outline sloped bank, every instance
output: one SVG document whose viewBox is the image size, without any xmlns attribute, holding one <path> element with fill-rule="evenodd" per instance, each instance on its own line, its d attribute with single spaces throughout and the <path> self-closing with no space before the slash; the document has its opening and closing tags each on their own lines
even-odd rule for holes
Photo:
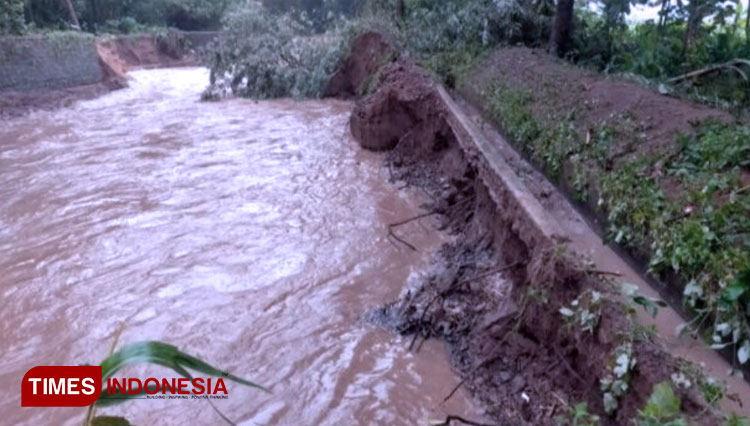
<svg viewBox="0 0 750 426">
<path fill-rule="evenodd" d="M 725 111 L 667 96 L 623 78 L 607 77 L 580 68 L 530 48 L 501 48 L 489 55 L 458 84 L 458 91 L 504 132 L 514 147 L 564 192 L 605 239 L 636 267 L 691 326 L 683 328 L 723 349 L 722 354 L 733 367 L 750 373 L 750 324 L 747 320 L 750 310 L 750 240 L 747 233 L 750 224 L 750 129 Z"/>
<path fill-rule="evenodd" d="M 498 424 L 555 424 L 579 402 L 587 402 L 590 413 L 600 415 L 603 424 L 629 424 L 646 405 L 657 384 L 668 383 L 681 401 L 680 415 L 700 425 L 720 424 L 719 414 L 706 404 L 696 386 L 688 389 L 672 386 L 672 379 L 689 373 L 683 364 L 669 355 L 654 335 L 639 331 L 629 306 L 605 277 L 565 250 L 554 222 L 511 170 L 455 106 L 449 96 L 415 65 L 399 60 L 381 68 L 375 91 L 359 100 L 351 118 L 351 131 L 364 148 L 384 151 L 394 178 L 422 188 L 433 199 L 427 214 L 457 236 L 455 243 L 445 246 L 435 260 L 434 270 L 399 299 L 378 311 L 373 318 L 403 333 L 415 335 L 412 349 L 418 350 L 421 339 L 440 338 L 447 342 L 464 385 L 485 406 L 487 416 Z M 359 51 L 356 41 L 352 50 L 354 57 Z"/>
</svg>

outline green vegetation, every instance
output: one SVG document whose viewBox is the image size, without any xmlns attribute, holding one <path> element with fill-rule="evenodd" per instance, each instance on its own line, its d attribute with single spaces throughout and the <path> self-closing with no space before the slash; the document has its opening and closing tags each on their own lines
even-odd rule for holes
<svg viewBox="0 0 750 426">
<path fill-rule="evenodd" d="M 12 33 L 17 34 L 27 31 L 80 29 L 89 32 L 122 33 L 126 34 L 160 28 L 172 27 L 184 30 L 216 30 L 220 28 L 224 17 L 231 11 L 243 8 L 248 2 L 243 0 L 44 0 L 4 0 L 0 6 L 0 34 Z M 334 16 L 351 16 L 355 14 L 361 2 L 354 0 L 264 0 L 263 2 L 270 10 L 280 13 L 291 12 L 312 22 L 317 31 L 322 31 Z"/>
<path fill-rule="evenodd" d="M 740 3 L 728 3 L 711 0 L 690 3 L 661 0 L 649 3 L 662 9 L 658 22 L 648 21 L 629 25 L 624 20 L 632 5 L 644 3 L 637 0 L 603 0 L 596 3 L 602 8 L 594 12 L 586 2 L 577 2 L 572 25 L 570 47 L 563 53 L 568 60 L 608 73 L 631 75 L 650 82 L 668 92 L 682 93 L 694 99 L 724 107 L 732 107 L 736 111 L 748 105 L 750 62 L 727 63 L 736 58 L 749 58 L 750 51 L 749 11 L 743 10 Z M 546 1 L 528 3 L 518 1 L 496 2 L 485 0 L 453 0 L 437 2 L 415 0 L 406 2 L 406 12 L 401 26 L 409 42 L 407 46 L 426 66 L 445 78 L 448 83 L 464 74 L 465 70 L 487 51 L 499 45 L 518 44 L 535 47 L 546 46 L 553 30 L 554 2 Z M 725 64 L 691 77 L 672 81 L 673 77 L 709 66 Z"/>
<path fill-rule="evenodd" d="M 705 123 L 692 135 L 681 138 L 675 154 L 667 157 L 636 156 L 610 171 L 607 166 L 612 129 L 603 124 L 591 134 L 589 143 L 583 143 L 572 129 L 570 116 L 536 118 L 529 106 L 533 99 L 531 93 L 507 87 L 496 81 L 484 93 L 486 107 L 523 151 L 543 168 L 551 178 L 558 179 L 566 162 L 575 172 L 575 189 L 584 200 L 590 194 L 598 194 L 597 207 L 608 219 L 607 235 L 610 240 L 636 251 L 650 254 L 650 269 L 657 275 L 675 274 L 684 285 L 684 304 L 696 315 L 690 329 L 710 325 L 712 344 L 718 348 L 730 346 L 736 351 L 738 364 L 746 364 L 750 358 L 750 233 L 750 187 L 742 179 L 750 161 L 750 132 L 749 128 L 713 123 Z M 681 190 L 667 197 L 662 186 L 666 179 L 678 184 Z"/>
<path fill-rule="evenodd" d="M 225 378 L 236 383 L 268 392 L 266 388 L 217 368 L 198 358 L 185 353 L 173 346 L 159 341 L 149 341 L 130 344 L 111 354 L 101 362 L 103 383 L 127 366 L 141 364 L 150 364 L 165 367 L 185 378 L 192 379 L 191 370 L 208 376 Z M 117 389 L 110 395 L 107 389 L 103 389 L 95 405 L 90 408 L 83 426 L 106 425 L 128 425 L 127 420 L 115 417 L 95 417 L 95 407 L 104 407 L 123 403 L 146 394 L 146 389 L 142 389 L 139 394 L 123 394 Z M 229 424 L 233 423 L 214 407 L 217 413 Z"/>
<path fill-rule="evenodd" d="M 225 30 L 217 46 L 207 59 L 211 72 L 211 84 L 203 98 L 214 99 L 230 92 L 237 95 L 259 99 L 289 96 L 297 98 L 321 96 L 330 77 L 343 56 L 348 53 L 350 39 L 356 30 L 352 24 L 333 27 L 324 35 L 315 34 L 313 22 L 291 14 L 275 14 L 257 2 L 252 2 L 245 8 L 229 15 L 226 21 Z"/>
<path fill-rule="evenodd" d="M 572 301 L 570 307 L 562 307 L 559 311 L 569 326 L 577 327 L 583 331 L 593 334 L 596 327 L 598 325 L 601 314 L 602 295 L 601 292 L 594 290 L 587 290 Z"/>
<path fill-rule="evenodd" d="M 688 424 L 685 419 L 680 416 L 681 400 L 675 393 L 671 384 L 667 382 L 656 384 L 651 394 L 644 409 L 639 412 L 638 426 L 687 426 Z"/>
<path fill-rule="evenodd" d="M 603 394 L 603 404 L 605 412 L 611 415 L 619 408 L 619 402 L 622 397 L 626 395 L 629 389 L 631 376 L 637 363 L 633 353 L 633 343 L 625 341 L 615 348 L 611 356 L 611 365 L 609 374 L 600 380 L 600 389 Z"/>
<path fill-rule="evenodd" d="M 663 382 L 654 386 L 651 394 L 646 404 L 643 409 L 639 411 L 639 415 L 637 421 L 637 426 L 687 426 L 693 423 L 685 419 L 681 414 L 681 409 L 682 401 L 675 392 L 672 383 L 667 382 Z M 733 414 L 731 414 L 723 421 L 722 426 L 750 426 L 750 419 Z M 713 399 L 713 403 L 719 399 Z M 675 383 L 674 376 L 672 382 Z"/>
<path fill-rule="evenodd" d="M 70 4 L 82 30 L 92 32 L 132 33 L 145 30 L 150 27 L 174 27 L 185 30 L 198 30 L 217 29 L 220 25 L 222 17 L 231 8 L 241 3 L 237 0 L 132 0 L 128 1 L 110 0 L 71 0 Z M 32 0 L 26 2 L 25 13 L 27 21 L 33 28 L 44 29 L 67 29 L 75 25 L 69 12 L 64 5 L 65 1 L 55 0 Z"/>
<path fill-rule="evenodd" d="M 578 2 L 570 27 L 570 39 L 563 54 L 567 59 L 604 72 L 630 75 L 654 85 L 666 92 L 682 93 L 695 99 L 739 111 L 750 101 L 750 62 L 727 62 L 737 58 L 747 58 L 750 53 L 748 14 L 739 5 L 710 0 L 702 0 L 699 5 L 669 0 L 658 0 L 654 5 L 662 8 L 658 22 L 649 21 L 628 25 L 624 18 L 634 4 L 643 4 L 640 0 L 600 0 L 600 11 L 594 11 L 585 3 Z M 556 29 L 555 3 L 547 0 L 537 2 L 478 0 L 449 0 L 437 2 L 425 0 L 290 0 L 273 2 L 268 0 L 261 3 L 267 9 L 262 13 L 280 21 L 275 25 L 254 29 L 252 35 L 276 31 L 301 35 L 320 34 L 328 30 L 326 38 L 335 38 L 343 18 L 361 23 L 375 16 L 389 23 L 388 28 L 403 44 L 405 51 L 451 86 L 457 82 L 491 50 L 502 45 L 547 46 Z M 257 56 L 260 51 L 248 51 L 240 43 L 240 56 L 223 55 L 222 61 L 215 61 L 217 70 L 229 68 L 228 63 L 241 64 L 244 58 Z M 226 28 L 235 33 L 241 29 L 236 17 L 225 20 Z M 712 66 L 706 71 L 687 78 L 671 79 L 688 72 Z M 236 9 L 258 11 L 259 3 L 251 1 Z M 321 75 L 315 70 L 307 70 L 313 80 Z M 288 67 L 287 61 L 281 61 L 280 68 Z M 272 89 L 266 96 L 278 96 Z M 312 91 L 304 96 L 315 96 L 317 92 Z M 258 96 L 251 90 L 247 95 Z"/>
<path fill-rule="evenodd" d="M 557 424 L 561 426 L 600 426 L 600 419 L 597 415 L 591 414 L 588 410 L 587 403 L 583 402 L 570 407 L 566 416 L 561 416 L 556 419 Z"/>
<path fill-rule="evenodd" d="M 7 34 L 20 34 L 25 30 L 24 11 L 24 0 L 4 0 L 0 5 L 0 35 Z"/>
</svg>

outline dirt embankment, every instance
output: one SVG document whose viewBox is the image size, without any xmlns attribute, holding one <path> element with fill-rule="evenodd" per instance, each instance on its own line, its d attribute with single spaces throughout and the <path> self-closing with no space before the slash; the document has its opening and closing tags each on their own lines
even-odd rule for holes
<svg viewBox="0 0 750 426">
<path fill-rule="evenodd" d="M 152 36 L 118 37 L 99 41 L 97 45 L 100 55 L 113 60 L 123 73 L 133 69 L 150 68 L 162 68 L 195 65 L 196 61 L 187 48 L 186 43 L 179 35 L 170 33 L 164 37 Z"/>
<path fill-rule="evenodd" d="M 543 50 L 517 47 L 497 50 L 467 80 L 460 91 L 477 104 L 483 104 L 481 94 L 494 80 L 500 80 L 509 87 L 535 94 L 530 107 L 535 116 L 554 120 L 567 113 L 582 140 L 586 140 L 586 133 L 602 123 L 607 123 L 615 127 L 614 143 L 610 148 L 613 153 L 612 166 L 616 166 L 634 154 L 640 154 L 672 152 L 675 148 L 675 140 L 679 135 L 692 132 L 693 126 L 712 118 L 729 123 L 733 119 L 729 113 L 662 95 L 642 85 L 616 78 L 605 78 L 600 74 L 582 69 L 546 54 Z M 634 141 L 633 134 L 640 134 Z"/>
<path fill-rule="evenodd" d="M 377 78 L 377 74 L 380 68 L 391 59 L 395 53 L 391 47 L 391 43 L 379 33 L 369 32 L 360 37 L 357 41 L 357 48 L 362 50 L 360 54 L 348 56 L 344 65 L 331 78 L 324 93 L 328 97 L 351 98 L 363 95 L 367 90 L 370 83 Z"/>
<path fill-rule="evenodd" d="M 630 311 L 605 277 L 566 251 L 550 223 L 528 212 L 542 210 L 534 198 L 525 196 L 522 186 L 514 176 L 500 177 L 469 142 L 472 133 L 447 104 L 444 96 L 430 78 L 413 64 L 401 60 L 381 67 L 375 92 L 359 100 L 351 118 L 352 132 L 365 149 L 387 150 L 386 158 L 395 180 L 420 187 L 433 199 L 426 215 L 457 236 L 455 242 L 444 247 L 435 260 L 434 269 L 399 300 L 377 311 L 372 318 L 405 334 L 413 334 L 412 350 L 418 350 L 423 339 L 440 338 L 448 343 L 463 384 L 485 406 L 487 416 L 496 424 L 552 425 L 579 402 L 587 402 L 590 412 L 600 416 L 604 424 L 629 424 L 644 407 L 656 383 L 669 382 L 672 375 L 681 371 L 678 361 L 671 357 L 655 336 L 638 332 Z M 694 388 L 675 390 L 682 401 L 682 414 L 697 424 L 714 425 L 720 420 Z M 355 43 L 352 56 L 357 57 L 360 50 Z M 456 413 L 470 419 L 472 414 Z"/>
<path fill-rule="evenodd" d="M 709 318 L 696 318 L 695 323 L 708 324 L 706 332 L 710 334 L 712 325 L 728 322 L 746 323 L 747 310 L 741 307 L 724 308 L 718 303 L 727 284 L 735 282 L 750 265 L 748 255 L 750 243 L 743 230 L 747 229 L 750 209 L 750 145 L 744 128 L 728 112 L 660 94 L 657 90 L 617 77 L 607 77 L 581 69 L 537 50 L 522 48 L 504 48 L 496 51 L 470 73 L 458 90 L 490 120 L 501 128 L 515 148 L 547 175 L 583 212 L 601 235 L 633 263 L 671 305 L 689 319 L 708 311 Z M 742 368 L 734 350 L 726 348 L 721 354 L 736 368 Z M 748 340 L 747 327 L 737 327 L 732 333 L 738 341 Z M 688 289 L 691 282 L 698 290 Z M 691 229 L 702 229 L 691 235 Z M 744 365 L 746 377 L 750 368 Z"/>
<path fill-rule="evenodd" d="M 68 106 L 77 101 L 95 98 L 110 91 L 120 89 L 128 86 L 127 72 L 134 69 L 147 68 L 187 66 L 196 64 L 196 59 L 191 55 L 184 39 L 178 34 L 170 34 L 164 37 L 150 36 L 117 37 L 96 41 L 92 45 L 98 66 L 100 79 L 89 84 L 77 84 L 59 88 L 40 87 L 29 90 L 10 90 L 0 93 L 0 116 L 11 117 L 22 115 L 34 110 L 49 110 Z"/>
</svg>

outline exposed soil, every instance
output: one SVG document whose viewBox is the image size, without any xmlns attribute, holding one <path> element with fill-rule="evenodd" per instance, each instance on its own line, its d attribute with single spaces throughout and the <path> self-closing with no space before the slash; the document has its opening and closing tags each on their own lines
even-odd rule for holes
<svg viewBox="0 0 750 426">
<path fill-rule="evenodd" d="M 184 52 L 177 43 L 161 42 L 154 36 L 141 36 L 137 37 L 127 37 L 115 38 L 98 42 L 98 49 L 101 55 L 112 58 L 117 58 L 117 64 L 116 69 L 123 73 L 133 69 L 144 68 L 173 67 L 195 65 L 195 59 Z"/>
<path fill-rule="evenodd" d="M 386 63 L 395 57 L 396 53 L 392 47 L 392 43 L 388 42 L 385 36 L 377 32 L 367 32 L 359 37 L 357 41 L 357 48 L 362 50 L 360 54 L 349 56 L 341 68 L 331 77 L 324 93 L 326 97 L 352 98 L 363 95 L 367 88 L 367 83 L 376 77 L 377 71 Z"/>
<path fill-rule="evenodd" d="M 397 301 L 378 310 L 372 318 L 402 333 L 415 335 L 411 348 L 418 351 L 423 339 L 438 338 L 448 343 L 454 364 L 463 379 L 463 384 L 484 406 L 489 417 L 498 424 L 551 425 L 573 405 L 583 401 L 608 424 L 628 424 L 643 407 L 655 384 L 668 380 L 678 365 L 656 338 L 634 338 L 632 317 L 614 294 L 611 283 L 562 248 L 562 242 L 540 230 L 508 188 L 494 182 L 483 157 L 460 143 L 433 81 L 415 65 L 402 61 L 387 65 L 381 71 L 377 91 L 359 101 L 351 120 L 352 132 L 365 149 L 390 150 L 386 156 L 393 179 L 419 187 L 433 199 L 425 214 L 457 236 L 455 242 L 445 246 L 435 260 L 433 272 L 419 281 Z M 600 381 L 611 373 L 616 347 L 630 344 L 637 363 L 629 378 L 629 388 L 619 401 L 619 408 L 613 416 L 605 415 Z M 591 290 L 604 293 L 601 314 L 592 333 L 566 323 L 558 310 Z M 679 390 L 684 415 L 699 424 L 711 425 L 720 423 L 714 413 L 694 391 Z M 353 57 L 359 51 L 355 42 Z"/>
<path fill-rule="evenodd" d="M 606 122 L 617 131 L 612 148 L 613 155 L 613 167 L 633 154 L 641 155 L 671 153 L 676 147 L 675 141 L 678 135 L 691 132 L 695 125 L 710 119 L 731 122 L 734 118 L 727 112 L 688 102 L 660 94 L 642 85 L 617 78 L 605 78 L 600 74 L 577 67 L 547 54 L 542 50 L 517 47 L 496 50 L 471 76 L 461 91 L 475 99 L 482 90 L 495 79 L 501 78 L 502 82 L 512 88 L 525 90 L 535 94 L 530 106 L 535 116 L 554 120 L 569 113 L 572 122 L 580 133 L 581 140 L 585 140 L 585 134 L 599 124 Z"/>
</svg>

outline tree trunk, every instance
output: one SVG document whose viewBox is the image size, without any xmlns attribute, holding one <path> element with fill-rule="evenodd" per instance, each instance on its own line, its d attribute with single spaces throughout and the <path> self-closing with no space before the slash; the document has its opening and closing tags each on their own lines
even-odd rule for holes
<svg viewBox="0 0 750 426">
<path fill-rule="evenodd" d="M 660 31 L 664 31 L 663 30 L 667 23 L 667 14 L 669 13 L 670 5 L 670 0 L 662 0 L 662 7 L 660 13 L 658 27 Z"/>
<path fill-rule="evenodd" d="M 700 23 L 700 19 L 698 15 L 699 7 L 696 1 L 688 3 L 687 9 L 688 15 L 686 20 L 686 24 L 685 31 L 683 37 L 683 47 L 682 58 L 686 59 L 688 55 L 690 46 L 692 40 L 694 27 L 696 22 Z"/>
<path fill-rule="evenodd" d="M 557 0 L 555 17 L 551 37 L 551 51 L 561 57 L 565 55 L 570 50 L 572 27 L 572 23 L 574 4 L 574 0 Z"/>
<path fill-rule="evenodd" d="M 397 0 L 397 10 L 399 17 L 399 18 L 403 19 L 404 18 L 406 13 L 405 6 L 405 1 L 403 0 Z"/>
<path fill-rule="evenodd" d="M 88 3 L 87 10 L 87 15 L 86 19 L 90 25 L 94 25 L 94 29 L 100 22 L 99 20 L 98 5 L 96 0 L 88 0 L 87 5 Z"/>
<path fill-rule="evenodd" d="M 746 13 L 745 30 L 746 39 L 746 43 L 750 43 L 750 5 L 749 3 L 747 9 Z"/>
<path fill-rule="evenodd" d="M 71 0 L 61 0 L 68 13 L 71 25 L 74 29 L 81 30 L 80 24 Z"/>
<path fill-rule="evenodd" d="M 32 0 L 24 0 L 24 13 L 26 21 L 27 22 L 33 22 L 34 17 L 33 15 Z"/>
</svg>

